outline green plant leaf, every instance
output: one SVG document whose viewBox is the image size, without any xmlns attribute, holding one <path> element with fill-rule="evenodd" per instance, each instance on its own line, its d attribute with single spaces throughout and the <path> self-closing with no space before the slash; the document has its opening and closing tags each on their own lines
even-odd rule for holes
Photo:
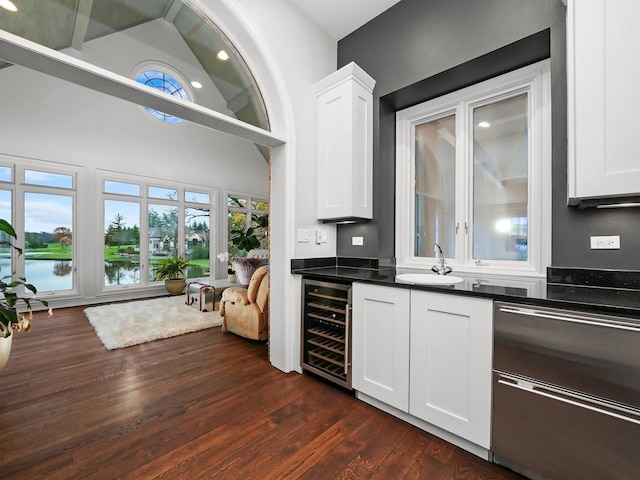
<svg viewBox="0 0 640 480">
<path fill-rule="evenodd" d="M 17 235 L 13 227 L 10 223 L 3 219 L 0 219 L 0 232 L 3 232 L 9 235 L 15 239 Z"/>
</svg>

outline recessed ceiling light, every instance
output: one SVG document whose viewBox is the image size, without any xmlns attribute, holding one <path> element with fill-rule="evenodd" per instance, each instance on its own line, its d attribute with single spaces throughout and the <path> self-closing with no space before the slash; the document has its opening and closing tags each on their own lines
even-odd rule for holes
<svg viewBox="0 0 640 480">
<path fill-rule="evenodd" d="M 482 128 L 488 128 L 490 127 L 490 123 L 485 121 L 483 121 L 479 123 L 478 122 L 478 126 Z"/>
<path fill-rule="evenodd" d="M 9 0 L 0 0 L 0 7 L 12 12 L 17 12 L 17 8 L 14 3 Z"/>
<path fill-rule="evenodd" d="M 203 85 L 200 82 L 196 81 L 192 81 L 191 84 L 194 88 L 198 89 L 202 88 Z"/>
<path fill-rule="evenodd" d="M 504 218 L 497 221 L 495 226 L 496 230 L 500 233 L 508 233 L 512 230 L 512 225 L 510 219 L 506 218 Z"/>
<path fill-rule="evenodd" d="M 223 61 L 225 61 L 229 59 L 230 58 L 226 51 L 222 50 L 218 52 L 217 57 L 219 59 Z"/>
</svg>

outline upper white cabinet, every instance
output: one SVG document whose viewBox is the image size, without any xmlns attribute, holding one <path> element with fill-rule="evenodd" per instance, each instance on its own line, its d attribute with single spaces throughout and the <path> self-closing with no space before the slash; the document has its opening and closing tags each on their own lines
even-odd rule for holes
<svg viewBox="0 0 640 480">
<path fill-rule="evenodd" d="M 317 138 L 317 215 L 318 219 L 336 221 L 357 218 L 372 219 L 372 181 L 373 121 L 372 92 L 376 82 L 357 65 L 352 62 L 316 84 L 318 133 Z"/>
<path fill-rule="evenodd" d="M 634 84 L 640 73 L 640 29 L 637 22 L 640 17 L 640 2 L 636 0 L 569 0 L 567 13 L 568 105 L 568 195 L 570 204 L 577 204 L 583 199 L 600 199 L 603 204 L 607 198 L 636 196 L 640 194 L 640 162 L 638 158 L 638 125 L 637 118 L 640 107 L 640 89 Z"/>
</svg>

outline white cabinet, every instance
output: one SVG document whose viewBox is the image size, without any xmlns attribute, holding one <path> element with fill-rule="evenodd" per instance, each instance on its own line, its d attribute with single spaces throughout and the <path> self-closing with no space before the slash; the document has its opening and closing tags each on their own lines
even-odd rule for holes
<svg viewBox="0 0 640 480">
<path fill-rule="evenodd" d="M 493 316 L 493 301 L 485 299 L 355 283 L 353 287 L 353 315 L 352 384 L 361 399 L 373 399 L 378 407 L 392 406 L 389 412 L 475 453 L 467 443 L 457 442 L 461 439 L 488 450 L 490 446 Z M 443 431 L 454 436 L 443 436 Z"/>
<path fill-rule="evenodd" d="M 375 398 L 404 412 L 408 412 L 409 370 L 409 324 L 410 290 L 355 283 L 352 289 L 353 314 L 352 333 L 352 385 L 354 389 Z"/>
<path fill-rule="evenodd" d="M 317 218 L 323 220 L 334 220 L 358 218 L 372 219 L 372 191 L 373 109 L 372 94 L 375 81 L 357 65 L 352 62 L 316 84 L 318 134 L 317 135 Z"/>
<path fill-rule="evenodd" d="M 640 73 L 640 57 L 636 54 L 640 49 L 640 30 L 637 24 L 640 17 L 640 2 L 636 0 L 569 0 L 567 13 L 568 105 L 568 195 L 570 204 L 577 204 L 581 199 L 635 196 L 640 194 L 640 163 L 637 158 L 638 142 L 637 116 L 640 109 L 640 89 L 634 84 Z"/>
<path fill-rule="evenodd" d="M 421 291 L 411 291 L 410 379 L 410 391 L 409 410 L 411 414 L 488 449 L 490 445 L 490 430 L 492 363 L 492 301 L 478 298 L 453 296 Z"/>
</svg>

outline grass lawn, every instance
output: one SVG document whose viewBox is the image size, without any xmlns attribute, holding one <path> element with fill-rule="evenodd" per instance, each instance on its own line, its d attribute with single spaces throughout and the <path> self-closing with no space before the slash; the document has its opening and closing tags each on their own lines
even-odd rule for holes
<svg viewBox="0 0 640 480">
<path fill-rule="evenodd" d="M 118 250 L 125 250 L 129 249 L 134 250 L 134 245 L 123 245 L 119 247 L 117 246 L 109 246 L 105 247 L 105 260 L 110 262 L 125 261 L 139 261 L 139 254 L 134 253 L 130 254 L 124 253 L 118 253 Z"/>
<path fill-rule="evenodd" d="M 72 249 L 70 245 L 63 248 L 59 243 L 49 243 L 46 248 L 42 248 L 28 249 L 24 251 L 25 258 L 30 259 L 55 260 L 72 260 Z M 109 246 L 105 248 L 105 260 L 111 262 L 118 262 L 118 261 L 139 263 L 139 255 L 135 254 L 118 253 L 118 248 L 123 250 L 130 246 L 133 250 L 133 246 L 126 245 L 121 247 L 113 246 Z M 190 262 L 201 268 L 205 275 L 208 275 L 209 269 L 209 259 L 197 259 Z M 4 248 L 0 248 L 0 255 L 6 256 L 10 254 L 9 249 Z M 151 259 L 149 263 L 152 269 L 160 260 L 161 259 Z"/>
<path fill-rule="evenodd" d="M 58 243 L 49 243 L 46 248 L 40 248 L 26 249 L 24 252 L 25 258 L 30 259 L 62 260 L 72 260 L 72 246 L 63 246 Z"/>
</svg>

